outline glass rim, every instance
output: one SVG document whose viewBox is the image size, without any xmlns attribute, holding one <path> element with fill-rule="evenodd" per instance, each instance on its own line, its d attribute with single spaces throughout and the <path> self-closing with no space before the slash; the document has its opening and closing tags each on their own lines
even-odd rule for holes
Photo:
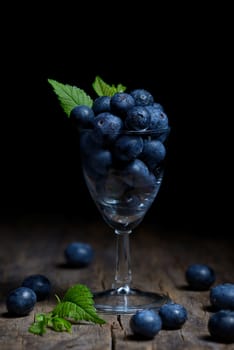
<svg viewBox="0 0 234 350">
<path fill-rule="evenodd" d="M 128 130 L 124 129 L 114 132 L 116 131 L 109 133 L 110 132 L 102 134 L 104 135 L 112 134 L 127 135 L 144 135 L 148 136 L 153 135 L 159 135 L 166 132 L 170 132 L 171 131 L 171 127 L 169 125 L 167 128 L 153 129 L 134 130 Z M 79 128 L 79 131 L 82 132 L 91 132 L 95 129 L 89 128 Z"/>
</svg>

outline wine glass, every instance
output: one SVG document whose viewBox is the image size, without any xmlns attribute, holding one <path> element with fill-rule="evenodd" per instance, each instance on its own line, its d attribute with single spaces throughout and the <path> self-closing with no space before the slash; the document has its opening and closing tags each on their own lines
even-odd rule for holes
<svg viewBox="0 0 234 350">
<path fill-rule="evenodd" d="M 94 301 L 96 309 L 103 313 L 122 314 L 130 314 L 145 308 L 158 308 L 169 301 L 168 295 L 132 288 L 132 277 L 129 239 L 133 229 L 140 224 L 156 197 L 162 183 L 166 150 L 165 145 L 169 131 L 169 127 L 161 130 L 148 130 L 134 131 L 122 130 L 114 127 L 111 132 L 98 133 L 93 129 L 80 129 L 80 145 L 82 168 L 86 184 L 92 198 L 106 223 L 113 229 L 116 240 L 116 251 L 115 272 L 113 278 L 113 283 L 110 289 L 94 293 Z"/>
</svg>

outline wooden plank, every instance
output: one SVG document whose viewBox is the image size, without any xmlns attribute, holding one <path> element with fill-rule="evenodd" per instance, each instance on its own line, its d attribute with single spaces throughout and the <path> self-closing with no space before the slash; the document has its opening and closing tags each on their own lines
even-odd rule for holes
<svg viewBox="0 0 234 350">
<path fill-rule="evenodd" d="M 28 223 L 22 222 L 15 226 L 1 226 L 0 283 L 0 350 L 51 349 L 73 349 L 92 350 L 127 349 L 144 350 L 153 349 L 166 350 L 195 349 L 204 350 L 208 349 L 219 350 L 234 349 L 234 344 L 222 344 L 212 341 L 207 330 L 207 323 L 210 315 L 209 304 L 209 291 L 197 292 L 188 290 L 185 279 L 185 270 L 188 264 L 196 262 L 207 263 L 215 269 L 217 276 L 216 284 L 234 280 L 233 271 L 234 262 L 233 249 L 233 240 L 213 238 L 207 235 L 197 237 L 189 233 L 167 232 L 141 224 L 130 237 L 133 279 L 134 287 L 167 293 L 176 302 L 183 304 L 187 309 L 189 316 L 187 321 L 180 330 L 170 331 L 162 330 L 151 340 L 145 341 L 134 338 L 129 325 L 130 315 L 117 316 L 113 315 L 102 315 L 107 321 L 106 325 L 81 324 L 72 326 L 72 334 L 54 332 L 50 330 L 43 336 L 36 336 L 28 332 L 28 326 L 32 323 L 34 314 L 40 311 L 45 312 L 50 310 L 55 304 L 54 294 L 63 295 L 67 288 L 76 283 L 84 283 L 94 291 L 110 287 L 114 276 L 115 254 L 115 238 L 111 229 L 101 221 L 91 223 L 82 222 L 70 224 L 66 222 L 48 224 Z M 30 315 L 19 318 L 9 318 L 6 313 L 5 298 L 8 291 L 18 286 L 26 276 L 34 273 L 41 273 L 47 275 L 51 280 L 53 287 L 51 298 L 47 301 L 38 302 Z M 75 240 L 86 241 L 93 245 L 95 252 L 94 262 L 88 267 L 82 269 L 68 268 L 65 263 L 63 252 L 67 244 Z"/>
</svg>

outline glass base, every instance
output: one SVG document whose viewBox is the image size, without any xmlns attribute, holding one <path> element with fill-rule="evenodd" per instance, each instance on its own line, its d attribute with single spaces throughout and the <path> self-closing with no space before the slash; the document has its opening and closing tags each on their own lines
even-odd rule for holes
<svg viewBox="0 0 234 350">
<path fill-rule="evenodd" d="M 97 311 L 104 313 L 115 314 L 134 314 L 136 311 L 141 310 L 148 308 L 157 310 L 164 304 L 170 302 L 170 299 L 168 295 L 157 293 L 143 291 L 136 289 L 117 288 L 119 289 L 110 289 L 105 291 L 93 293 L 94 299 L 94 305 Z"/>
</svg>

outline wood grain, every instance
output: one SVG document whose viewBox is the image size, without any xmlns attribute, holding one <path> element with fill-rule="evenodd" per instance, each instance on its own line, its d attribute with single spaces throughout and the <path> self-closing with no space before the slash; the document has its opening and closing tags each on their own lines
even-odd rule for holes
<svg viewBox="0 0 234 350">
<path fill-rule="evenodd" d="M 111 229 L 101 221 L 95 222 L 83 222 L 69 223 L 62 221 L 47 223 L 25 220 L 12 225 L 0 225 L 1 236 L 0 257 L 0 350 L 6 350 L 47 349 L 118 350 L 124 349 L 145 350 L 179 350 L 183 349 L 194 350 L 210 349 L 215 350 L 234 349 L 234 344 L 223 344 L 212 341 L 207 329 L 207 323 L 211 312 L 209 308 L 209 291 L 198 292 L 189 290 L 185 280 L 185 270 L 190 263 L 198 262 L 208 264 L 214 268 L 217 278 L 215 284 L 229 281 L 234 282 L 233 268 L 234 264 L 234 240 L 220 237 L 213 237 L 205 232 L 197 235 L 190 232 L 165 232 L 156 225 L 152 226 L 143 223 L 131 234 L 131 250 L 133 281 L 134 287 L 167 293 L 173 301 L 183 304 L 188 312 L 188 319 L 181 329 L 172 331 L 161 330 L 152 340 L 141 340 L 134 337 L 129 326 L 130 315 L 100 315 L 107 320 L 106 324 L 101 326 L 87 323 L 73 325 L 71 333 L 61 333 L 50 330 L 43 336 L 37 336 L 28 332 L 28 327 L 33 321 L 35 313 L 50 311 L 55 304 L 54 294 L 63 295 L 68 287 L 76 283 L 86 284 L 92 291 L 98 291 L 111 286 L 114 275 L 115 253 L 115 238 Z M 9 316 L 6 309 L 5 300 L 7 293 L 12 289 L 19 286 L 26 276 L 35 273 L 45 274 L 51 281 L 53 289 L 49 300 L 38 302 L 32 312 L 27 316 L 18 318 Z M 67 244 L 74 240 L 87 242 L 93 245 L 95 252 L 94 262 L 86 268 L 67 268 L 63 253 Z"/>
</svg>

